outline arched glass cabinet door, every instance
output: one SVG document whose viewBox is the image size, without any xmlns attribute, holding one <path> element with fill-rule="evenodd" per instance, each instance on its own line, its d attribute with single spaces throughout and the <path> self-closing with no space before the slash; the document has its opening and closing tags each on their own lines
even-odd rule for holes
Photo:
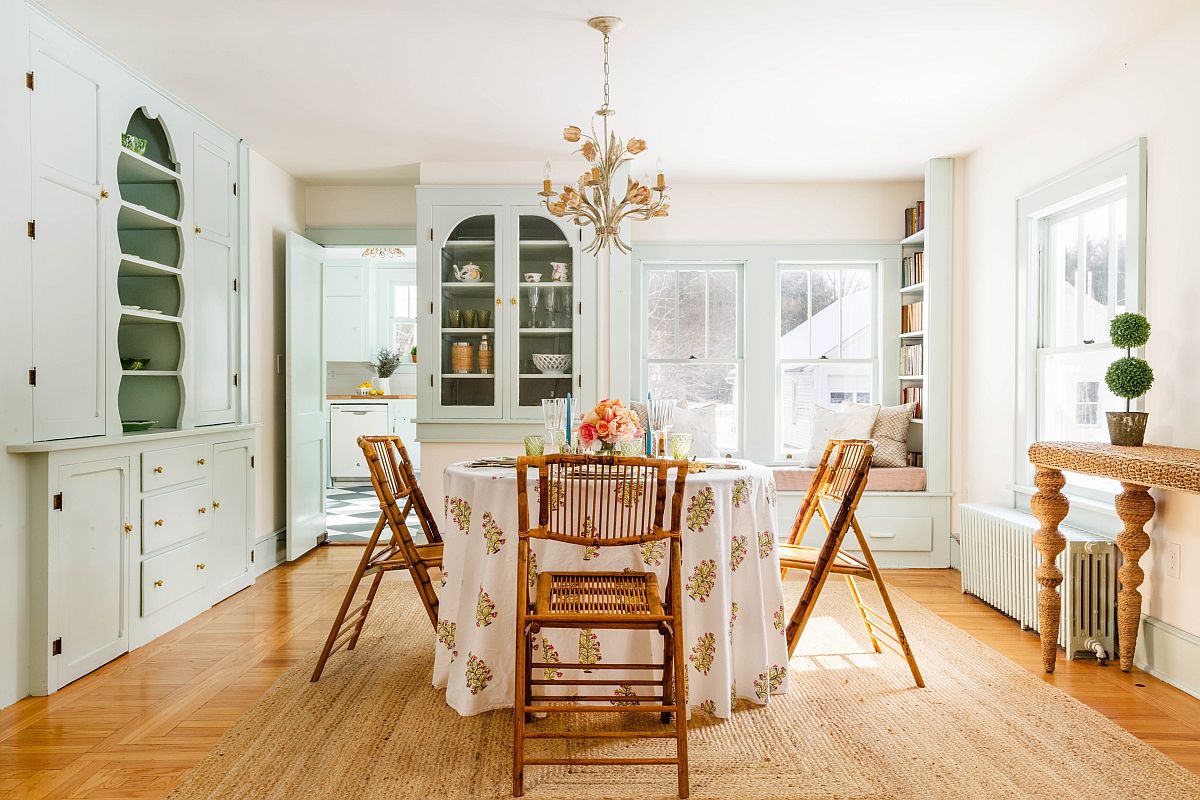
<svg viewBox="0 0 1200 800">
<path fill-rule="evenodd" d="M 497 384 L 497 349 L 498 317 L 502 308 L 497 302 L 497 282 L 500 271 L 500 209 L 486 208 L 443 207 L 436 210 L 434 241 L 439 244 L 434 310 L 439 332 L 434 369 L 437 405 L 443 418 L 488 418 L 500 416 L 502 394 Z"/>
<path fill-rule="evenodd" d="M 578 395 L 574 378 L 578 368 L 576 270 L 579 262 L 577 238 L 573 240 L 556 221 L 540 213 L 516 213 L 517 234 L 518 330 L 509 361 L 513 375 L 510 415 L 515 418 L 542 418 L 541 401 L 547 398 L 561 398 L 572 392 Z"/>
</svg>

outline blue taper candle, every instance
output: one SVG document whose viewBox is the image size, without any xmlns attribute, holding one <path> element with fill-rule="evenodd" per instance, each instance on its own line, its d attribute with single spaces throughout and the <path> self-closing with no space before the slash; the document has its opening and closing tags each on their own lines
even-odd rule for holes
<svg viewBox="0 0 1200 800">
<path fill-rule="evenodd" d="M 652 457 L 650 418 L 651 414 L 651 407 L 652 395 L 648 390 L 647 395 L 645 428 L 646 426 L 645 441 L 646 457 Z"/>
<path fill-rule="evenodd" d="M 568 447 L 571 445 L 572 424 L 572 418 L 571 405 L 572 397 L 569 391 L 566 397 L 566 430 L 565 434 Z"/>
</svg>

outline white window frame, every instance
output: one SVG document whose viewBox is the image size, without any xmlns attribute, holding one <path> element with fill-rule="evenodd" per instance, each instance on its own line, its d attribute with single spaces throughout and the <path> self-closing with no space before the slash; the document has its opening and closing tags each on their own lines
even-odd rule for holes
<svg viewBox="0 0 1200 800">
<path fill-rule="evenodd" d="M 736 366 L 738 375 L 736 396 L 737 410 L 737 439 L 735 449 L 727 452 L 734 456 L 740 456 L 744 449 L 745 391 L 745 297 L 744 264 L 740 262 L 700 261 L 677 260 L 673 261 L 650 261 L 643 263 L 639 278 L 638 309 L 640 336 L 638 345 L 641 368 L 639 398 L 644 397 L 649 385 L 649 369 L 652 364 L 702 365 L 707 364 L 720 365 L 731 364 Z M 656 272 L 680 272 L 684 271 L 723 272 L 735 272 L 737 294 L 736 317 L 736 339 L 735 356 L 731 358 L 650 358 L 647 352 L 648 329 L 645 303 L 650 276 Z"/>
<path fill-rule="evenodd" d="M 1129 311 L 1144 313 L 1145 277 L 1146 139 L 1138 139 L 1017 198 L 1017 308 L 1016 421 L 1013 484 L 1018 506 L 1027 506 L 1027 497 L 1033 493 L 1033 468 L 1027 454 L 1029 445 L 1037 440 L 1040 425 L 1038 395 L 1042 363 L 1049 354 L 1112 347 L 1108 341 L 1057 347 L 1046 347 L 1053 319 L 1050 303 L 1048 253 L 1038 247 L 1048 236 L 1050 221 L 1065 210 L 1084 211 L 1090 203 L 1110 202 L 1122 189 L 1126 198 L 1125 281 L 1125 306 Z M 1096 509 L 1109 504 L 1114 492 L 1071 486 L 1069 473 L 1066 492 L 1083 500 L 1097 500 Z M 1143 407 L 1140 399 L 1135 404 L 1139 410 Z"/>
<path fill-rule="evenodd" d="M 777 261 L 775 267 L 774 315 L 775 382 L 774 403 L 775 432 L 773 438 L 774 459 L 781 461 L 791 460 L 798 452 L 783 450 L 783 406 L 781 402 L 782 382 L 782 370 L 785 365 L 871 364 L 871 387 L 873 403 L 881 403 L 880 335 L 882 326 L 880 307 L 881 262 L 875 260 L 845 261 Z M 786 271 L 834 271 L 870 269 L 871 274 L 871 306 L 872 334 L 870 338 L 871 355 L 863 358 L 800 358 L 784 357 L 778 353 L 782 324 L 782 274 Z M 839 337 L 841 332 L 839 315 Z"/>
</svg>

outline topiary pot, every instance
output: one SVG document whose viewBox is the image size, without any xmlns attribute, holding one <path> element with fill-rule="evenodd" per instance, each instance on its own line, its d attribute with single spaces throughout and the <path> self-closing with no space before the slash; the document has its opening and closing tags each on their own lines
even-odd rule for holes
<svg viewBox="0 0 1200 800">
<path fill-rule="evenodd" d="M 1106 412 L 1111 444 L 1121 446 L 1142 446 L 1148 419 L 1148 412 Z"/>
</svg>

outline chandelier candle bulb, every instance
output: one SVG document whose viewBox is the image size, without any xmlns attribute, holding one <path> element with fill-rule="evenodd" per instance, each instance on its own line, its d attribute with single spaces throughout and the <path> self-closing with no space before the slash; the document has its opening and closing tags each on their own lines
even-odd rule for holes
<svg viewBox="0 0 1200 800">
<path fill-rule="evenodd" d="M 552 183 L 552 172 L 550 162 L 547 160 L 544 165 L 543 176 L 543 190 L 541 194 L 543 196 L 549 197 L 553 194 Z"/>
</svg>

